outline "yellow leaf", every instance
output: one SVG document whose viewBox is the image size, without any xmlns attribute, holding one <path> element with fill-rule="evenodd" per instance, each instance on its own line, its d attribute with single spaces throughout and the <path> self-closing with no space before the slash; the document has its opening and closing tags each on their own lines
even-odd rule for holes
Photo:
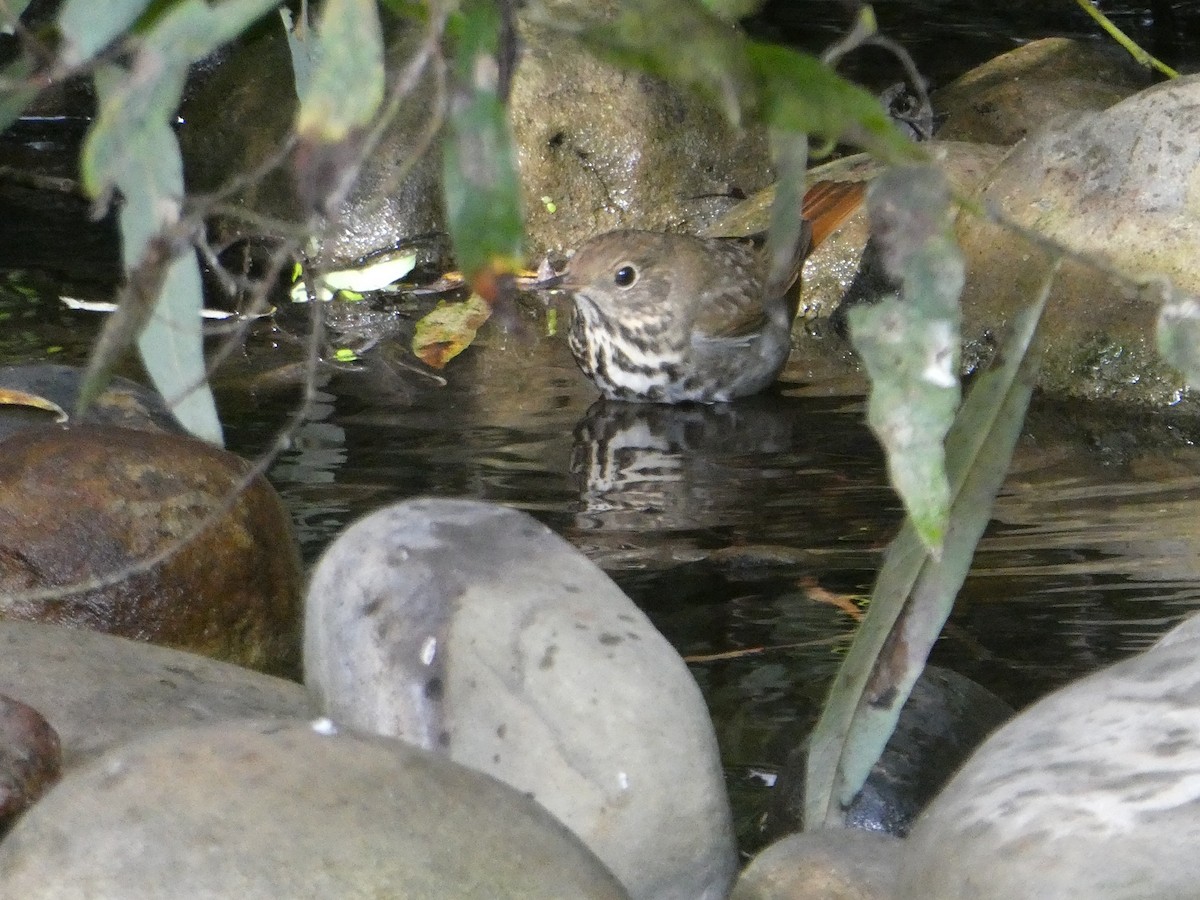
<svg viewBox="0 0 1200 900">
<path fill-rule="evenodd" d="M 32 407 L 55 413 L 57 423 L 65 423 L 69 418 L 68 414 L 57 404 L 40 396 L 14 389 L 0 388 L 0 405 L 16 405 Z"/>
<path fill-rule="evenodd" d="M 440 369 L 472 343 L 479 327 L 491 316 L 491 305 L 477 294 L 472 294 L 467 300 L 456 303 L 442 302 L 417 323 L 413 339 L 413 352 L 425 363 L 435 369 Z"/>
</svg>

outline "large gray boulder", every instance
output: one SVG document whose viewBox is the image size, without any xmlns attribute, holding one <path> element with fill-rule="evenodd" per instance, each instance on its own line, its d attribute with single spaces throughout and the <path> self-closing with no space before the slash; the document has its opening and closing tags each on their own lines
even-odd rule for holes
<svg viewBox="0 0 1200 900">
<path fill-rule="evenodd" d="M 325 723 L 229 722 L 157 733 L 121 747 L 70 774 L 25 815 L 0 846 L 0 882 L 5 896 L 42 900 L 134 900 L 169 897 L 264 898 L 394 897 L 445 900 L 564 897 L 617 900 L 625 895 L 612 875 L 564 828 L 536 804 L 501 783 L 407 744 L 379 737 L 332 733 Z"/>
<path fill-rule="evenodd" d="M 908 900 L 996 900 L 1025 897 L 1101 900 L 1195 897 L 1200 879 L 1200 666 L 1200 619 L 1192 618 L 1147 651 L 1061 689 L 1027 709 L 987 740 L 919 819 L 906 842 L 898 897 Z"/>
<path fill-rule="evenodd" d="M 275 718 L 286 720 L 313 716 L 314 708 L 302 685 L 194 654 L 88 630 L 41 623 L 0 621 L 0 693 L 27 704 L 45 717 L 61 739 L 64 768 L 80 764 L 146 732 L 236 718 Z"/>
<path fill-rule="evenodd" d="M 331 719 L 355 728 L 399 737 L 500 779 L 532 797 L 574 830 L 638 898 L 724 898 L 736 868 L 729 809 L 713 729 L 702 697 L 685 664 L 645 616 L 593 563 L 526 513 L 469 501 L 419 500 L 387 507 L 354 524 L 329 548 L 316 567 L 308 595 L 305 648 L 306 680 Z"/>
</svg>

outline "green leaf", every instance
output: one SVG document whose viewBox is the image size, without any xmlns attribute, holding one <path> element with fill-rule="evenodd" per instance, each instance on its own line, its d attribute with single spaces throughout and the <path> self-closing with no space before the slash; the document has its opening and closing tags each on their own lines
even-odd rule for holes
<svg viewBox="0 0 1200 900">
<path fill-rule="evenodd" d="M 382 103 L 385 89 L 384 49 L 380 24 L 375 0 L 327 0 L 322 6 L 314 44 L 311 49 L 313 63 L 305 85 L 296 85 L 301 90 L 296 130 L 306 139 L 328 144 L 343 142 L 355 131 L 369 125 Z"/>
<path fill-rule="evenodd" d="M 515 150 L 504 106 L 495 94 L 485 90 L 471 93 L 456 103 L 450 114 L 443 149 L 443 179 L 448 228 L 460 268 L 473 281 L 483 272 L 513 271 L 519 268 L 523 255 L 524 228 Z"/>
<path fill-rule="evenodd" d="M 458 264 L 466 276 L 492 299 L 489 283 L 493 274 L 519 270 L 523 255 L 524 224 L 516 152 L 506 110 L 498 92 L 498 68 L 493 55 L 498 51 L 499 12 L 490 0 L 466 0 L 450 22 L 454 59 L 451 101 L 443 147 L 443 178 L 448 227 Z"/>
<path fill-rule="evenodd" d="M 1167 363 L 1179 371 L 1191 387 L 1200 386 L 1200 300 L 1193 296 L 1175 294 L 1171 292 L 1159 313 L 1156 331 L 1158 351 Z"/>
<path fill-rule="evenodd" d="M 889 547 L 869 602 L 868 612 L 830 688 L 829 696 L 811 740 L 807 765 L 804 828 L 844 827 L 844 812 L 857 795 L 894 730 L 897 719 L 952 608 L 984 530 L 1019 437 L 1040 364 L 1039 327 L 1055 271 L 1051 271 L 1034 303 L 1017 314 L 993 367 L 978 376 L 946 440 L 946 455 L 952 505 L 941 557 L 929 552 L 909 519 Z"/>
<path fill-rule="evenodd" d="M 795 271 L 799 256 L 801 261 L 810 244 L 811 231 L 802 215 L 806 185 L 808 150 L 808 138 L 804 134 L 777 131 L 772 133 L 772 146 L 777 179 L 766 243 L 767 276 L 763 284 L 764 308 L 774 314 L 791 311 L 781 309 L 781 305 L 764 302 L 785 292 Z M 790 330 L 792 321 L 782 323 Z"/>
<path fill-rule="evenodd" d="M 60 50 L 60 58 L 65 65 L 73 67 L 82 65 L 119 38 L 127 33 L 149 5 L 150 0 L 66 0 L 58 15 L 58 24 L 63 40 Z"/>
<path fill-rule="evenodd" d="M 893 163 L 921 161 L 927 156 L 922 148 L 905 137 L 897 128 L 878 99 L 840 76 L 817 58 L 776 45 L 758 42 L 747 42 L 746 49 L 748 63 L 756 93 L 757 119 L 773 127 L 800 132 L 830 142 L 848 141 L 871 152 L 884 161 Z"/>
<path fill-rule="evenodd" d="M 138 338 L 137 346 L 145 369 L 155 387 L 180 423 L 191 433 L 218 446 L 223 445 L 223 435 L 213 396 L 208 385 L 201 330 L 198 325 L 203 304 L 202 282 L 197 258 L 189 251 L 175 258 L 170 264 L 151 317 Z"/>
<path fill-rule="evenodd" d="M 957 301 L 964 281 L 964 261 L 949 231 L 948 207 L 949 191 L 943 175 L 933 166 L 897 168 L 884 173 L 872 186 L 867 195 L 874 230 L 880 243 L 885 270 L 902 281 L 901 296 L 850 310 L 851 338 L 872 380 L 867 421 L 887 452 L 890 478 L 925 546 L 935 553 L 942 544 L 951 496 L 945 473 L 943 443 L 959 401 L 960 309 Z"/>
<path fill-rule="evenodd" d="M 578 38 L 594 54 L 625 67 L 643 70 L 707 97 L 735 124 L 741 123 L 746 112 L 754 110 L 758 105 L 754 92 L 754 80 L 747 56 L 745 37 L 738 29 L 693 0 L 624 0 L 612 21 L 583 24 Z"/>
<path fill-rule="evenodd" d="M 18 119 L 30 103 L 37 97 L 40 89 L 29 80 L 36 67 L 32 58 L 24 53 L 0 70 L 0 82 L 9 87 L 0 94 L 0 132 L 4 131 Z"/>
</svg>

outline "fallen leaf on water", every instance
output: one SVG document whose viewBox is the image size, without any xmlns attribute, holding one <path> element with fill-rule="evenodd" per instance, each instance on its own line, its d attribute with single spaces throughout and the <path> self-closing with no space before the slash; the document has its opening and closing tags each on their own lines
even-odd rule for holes
<svg viewBox="0 0 1200 900">
<path fill-rule="evenodd" d="M 55 413 L 57 423 L 64 423 L 69 420 L 69 415 L 57 404 L 40 396 L 14 389 L 0 388 L 0 405 L 15 405 L 32 407 Z"/>
<path fill-rule="evenodd" d="M 440 369 L 472 343 L 478 328 L 491 316 L 491 305 L 477 294 L 472 294 L 467 300 L 456 303 L 442 302 L 423 318 L 417 322 L 412 345 L 414 354 L 432 368 Z"/>
</svg>

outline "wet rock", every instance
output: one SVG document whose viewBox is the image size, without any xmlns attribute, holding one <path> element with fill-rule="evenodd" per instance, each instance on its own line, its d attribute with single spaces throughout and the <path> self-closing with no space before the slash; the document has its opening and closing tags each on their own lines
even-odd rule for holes
<svg viewBox="0 0 1200 900">
<path fill-rule="evenodd" d="M 0 879 L 7 895 L 31 898 L 108 900 L 161 897 L 302 897 L 541 898 L 619 898 L 625 895 L 611 875 L 574 837 L 539 806 L 508 787 L 439 756 L 387 738 L 328 733 L 321 725 L 233 722 L 159 733 L 116 749 L 69 775 L 20 821 L 0 847 Z"/>
<path fill-rule="evenodd" d="M 784 837 L 757 854 L 738 879 L 730 900 L 888 900 L 892 897 L 902 844 L 898 839 L 885 835 L 835 829 L 827 829 Z"/>
<path fill-rule="evenodd" d="M 530 254 L 574 248 L 594 234 L 622 227 L 696 232 L 735 201 L 766 186 L 771 180 L 770 158 L 763 129 L 735 129 L 713 105 L 677 91 L 661 80 L 597 60 L 565 33 L 527 23 L 521 32 L 526 44 L 513 84 L 510 108 L 518 148 Z M 615 3 L 567 2 L 568 16 L 615 8 Z"/>
<path fill-rule="evenodd" d="M 12 822 L 50 787 L 58 777 L 61 765 L 61 749 L 59 739 L 53 728 L 35 709 L 0 693 L 0 835 L 7 831 Z"/>
<path fill-rule="evenodd" d="M 723 898 L 733 877 L 735 862 L 730 816 L 713 730 L 703 699 L 684 663 L 638 608 L 592 562 L 529 516 L 509 509 L 468 501 L 420 500 L 390 506 L 354 524 L 328 550 L 316 567 L 308 595 L 305 646 L 305 677 L 328 715 L 347 726 L 400 737 L 503 780 L 538 801 L 576 833 L 613 870 L 634 898 Z"/>
<path fill-rule="evenodd" d="M 106 425 L 153 431 L 184 433 L 161 397 L 151 389 L 125 378 L 113 377 L 103 392 L 90 405 L 81 419 L 73 419 L 75 424 Z M 83 370 L 71 366 L 40 363 L 0 367 L 0 390 L 20 391 L 49 401 L 72 415 L 83 379 Z M 56 416 L 53 411 L 11 403 L 0 406 L 0 441 L 23 428 L 55 422 Z"/>
<path fill-rule="evenodd" d="M 1200 860 L 1194 850 L 1200 840 L 1200 698 L 1200 636 L 1195 617 L 1147 651 L 1065 687 L 1028 708 L 986 741 L 917 821 L 906 844 L 898 897 L 919 900 L 947 898 L 1084 897 L 1105 900 L 1110 898 L 1194 896 L 1200 877 Z"/>
<path fill-rule="evenodd" d="M 98 426 L 42 427 L 23 430 L 4 440 L 0 450 L 0 618 L 51 622 L 89 628 L 175 646 L 271 672 L 296 672 L 299 652 L 301 570 L 287 512 L 266 479 L 256 477 L 199 537 L 180 546 L 178 542 L 229 499 L 250 466 L 243 460 L 187 436 Z"/>
<path fill-rule="evenodd" d="M 1135 63 L 1126 51 L 1107 43 L 1055 37 L 1032 41 L 976 67 L 932 95 L 933 108 L 946 119 L 938 131 L 939 139 L 1010 145 L 1066 114 L 1104 110 L 1151 84 L 1150 70 Z"/>
<path fill-rule="evenodd" d="M 914 820 L 960 766 L 992 731 L 1012 716 L 1013 708 L 983 687 L 958 673 L 927 665 L 902 710 L 894 732 L 858 796 L 846 812 L 845 823 L 848 827 L 905 837 Z M 792 751 L 774 789 L 766 829 L 769 835 L 779 836 L 802 828 L 807 750 L 806 743 Z"/>
<path fill-rule="evenodd" d="M 306 719 L 314 715 L 314 706 L 302 685 L 193 654 L 92 631 L 38 623 L 0 621 L 0 691 L 42 712 L 60 737 L 64 768 L 75 766 L 147 731 L 238 718 Z"/>
<path fill-rule="evenodd" d="M 1200 243 L 1200 228 L 1191 187 L 1200 168 L 1200 146 L 1190 138 L 1200 126 L 1200 79 L 1186 78 L 1149 89 L 1107 110 L 1028 138 L 997 168 L 979 196 L 1018 223 L 1133 275 L 1164 274 L 1185 292 L 1200 292 L 1200 274 L 1195 265 L 1195 249 Z M 1162 408 L 1180 402 L 1183 381 L 1158 358 L 1153 335 L 1161 299 L 1148 292 L 1136 295 L 1093 267 L 1068 259 L 1057 274 L 1042 328 L 1046 356 L 1039 384 L 1049 393 Z M 1012 314 L 1035 298 L 1052 264 L 1047 254 L 1021 236 L 974 217 L 961 217 L 958 234 L 969 266 L 964 298 L 965 362 L 972 367 L 991 357 L 994 341 Z"/>
<path fill-rule="evenodd" d="M 271 16 L 247 38 L 236 44 L 206 76 L 193 81 L 180 113 L 185 123 L 179 134 L 189 191 L 214 192 L 233 175 L 255 171 L 276 154 L 293 125 L 297 102 L 285 34 L 277 16 Z M 315 258 L 330 269 L 343 268 L 376 251 L 388 249 L 414 238 L 445 230 L 441 196 L 440 151 L 420 148 L 436 88 L 428 75 L 417 81 L 378 143 L 365 158 L 353 189 L 331 220 L 337 223 L 331 233 L 322 236 Z M 301 224 L 309 217 L 297 196 L 291 166 L 278 166 L 245 186 L 236 201 L 258 214 Z M 389 17 L 387 64 L 393 74 L 408 63 L 423 37 L 421 29 L 405 26 L 399 17 Z M 241 222 L 233 220 L 221 224 L 222 240 L 245 235 Z"/>
</svg>

